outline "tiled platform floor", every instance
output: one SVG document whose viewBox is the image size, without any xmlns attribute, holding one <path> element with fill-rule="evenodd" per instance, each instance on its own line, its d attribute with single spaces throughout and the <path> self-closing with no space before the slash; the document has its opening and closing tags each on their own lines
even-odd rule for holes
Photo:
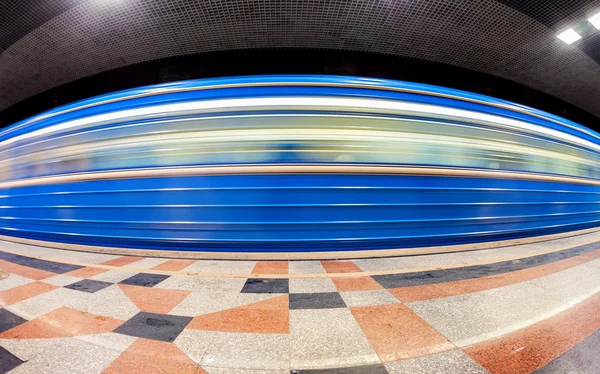
<svg viewBox="0 0 600 374">
<path fill-rule="evenodd" d="M 600 231 L 550 241 L 478 251 L 421 256 L 335 261 L 232 261 L 149 258 L 63 251 L 0 241 L 0 373 L 304 373 L 598 373 L 600 369 L 600 279 Z"/>
</svg>

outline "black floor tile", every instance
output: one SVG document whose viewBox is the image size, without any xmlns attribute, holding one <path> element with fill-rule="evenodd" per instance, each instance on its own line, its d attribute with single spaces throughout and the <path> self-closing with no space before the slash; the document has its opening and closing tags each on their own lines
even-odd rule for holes
<svg viewBox="0 0 600 374">
<path fill-rule="evenodd" d="M 22 364 L 25 361 L 23 361 L 2 347 L 0 345 L 0 373 L 7 373 L 11 370 Z"/>
<path fill-rule="evenodd" d="M 325 369 L 307 370 L 292 370 L 291 373 L 294 374 L 388 374 L 387 370 L 383 364 L 377 364 L 373 365 L 359 366 L 354 367 L 342 368 Z"/>
<path fill-rule="evenodd" d="M 17 315 L 16 315 L 5 309 L 0 309 L 0 333 L 4 332 L 17 326 L 28 321 L 26 320 Z"/>
<path fill-rule="evenodd" d="M 371 276 L 385 288 L 395 288 L 416 286 L 451 282 L 500 274 L 521 270 L 550 263 L 586 253 L 598 248 L 598 242 L 593 243 L 567 249 L 567 250 L 555 252 L 514 260 L 505 261 L 483 265 L 479 265 L 450 269 L 410 273 L 378 275 Z"/>
<path fill-rule="evenodd" d="M 241 293 L 289 293 L 289 279 L 248 279 L 241 291 Z"/>
<path fill-rule="evenodd" d="M 156 274 L 144 273 L 140 273 L 135 275 L 120 282 L 121 284 L 134 285 L 148 287 L 152 287 L 156 285 L 166 279 L 170 277 L 169 275 Z"/>
<path fill-rule="evenodd" d="M 67 264 L 44 260 L 34 258 L 25 256 L 8 253 L 0 251 L 0 259 L 17 264 L 34 268 L 41 270 L 62 274 L 68 272 L 82 268 L 83 266 Z"/>
<path fill-rule="evenodd" d="M 289 295 L 289 310 L 298 309 L 314 309 L 337 308 L 344 308 L 347 306 L 338 292 L 325 292 L 321 293 L 293 293 Z"/>
<path fill-rule="evenodd" d="M 178 316 L 162 314 L 158 314 L 145 312 L 140 312 L 112 332 L 138 337 L 168 342 L 173 342 L 181 332 L 188 324 L 192 319 L 192 317 Z"/>
<path fill-rule="evenodd" d="M 82 280 L 74 283 L 63 287 L 67 288 L 90 293 L 94 293 L 107 287 L 113 284 L 109 282 L 99 281 L 87 279 Z"/>
</svg>

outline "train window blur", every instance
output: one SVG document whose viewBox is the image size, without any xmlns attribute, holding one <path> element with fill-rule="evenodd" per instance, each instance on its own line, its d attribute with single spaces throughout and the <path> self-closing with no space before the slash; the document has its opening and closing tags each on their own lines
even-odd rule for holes
<svg viewBox="0 0 600 374">
<path fill-rule="evenodd" d="M 74 132 L 56 133 L 36 136 L 28 142 L 13 144 L 11 149 L 0 149 L 0 153 L 11 154 L 0 162 L 2 174 L 12 179 L 100 170 L 147 167 L 256 163 L 312 163 L 430 165 L 446 167 L 465 167 L 556 174 L 592 178 L 599 177 L 598 154 L 594 151 L 564 143 L 550 138 L 490 124 L 452 122 L 452 118 L 417 119 L 404 116 L 391 117 L 379 117 L 375 115 L 341 115 L 334 117 L 323 114 L 306 115 L 301 111 L 288 116 L 258 114 L 245 116 L 229 116 L 218 113 L 200 118 L 194 118 L 107 123 Z"/>
</svg>

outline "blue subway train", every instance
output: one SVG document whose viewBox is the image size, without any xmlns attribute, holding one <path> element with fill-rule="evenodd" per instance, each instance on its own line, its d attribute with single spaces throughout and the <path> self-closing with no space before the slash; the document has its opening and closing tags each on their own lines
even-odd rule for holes
<svg viewBox="0 0 600 374">
<path fill-rule="evenodd" d="M 10 126 L 0 133 L 0 235 L 5 238 L 94 247 L 237 252 L 283 252 L 382 249 L 445 245 L 536 236 L 595 227 L 600 219 L 600 134 L 557 116 L 490 97 L 440 87 L 388 80 L 327 76 L 260 76 L 188 81 L 127 90 L 63 106 Z"/>
</svg>

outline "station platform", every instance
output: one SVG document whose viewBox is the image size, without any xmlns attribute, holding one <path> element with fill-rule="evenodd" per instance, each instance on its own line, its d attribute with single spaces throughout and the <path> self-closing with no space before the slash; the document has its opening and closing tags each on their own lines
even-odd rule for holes
<svg viewBox="0 0 600 374">
<path fill-rule="evenodd" d="M 304 373 L 600 373 L 600 361 L 595 349 L 600 342 L 600 229 L 557 235 L 541 239 L 486 244 L 479 248 L 472 246 L 430 253 L 363 258 L 328 258 L 215 259 L 186 256 L 155 257 L 150 250 L 134 255 L 63 250 L 6 241 L 0 241 L 0 373 L 25 373 Z"/>
</svg>

